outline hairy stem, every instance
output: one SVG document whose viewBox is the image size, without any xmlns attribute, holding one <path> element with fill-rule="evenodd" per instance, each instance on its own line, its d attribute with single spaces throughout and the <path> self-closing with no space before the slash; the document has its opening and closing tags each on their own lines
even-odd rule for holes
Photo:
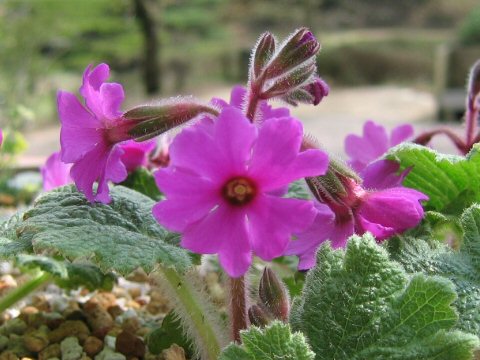
<svg viewBox="0 0 480 360">
<path fill-rule="evenodd" d="M 232 336 L 235 341 L 240 342 L 240 331 L 247 328 L 248 324 L 248 310 L 246 284 L 244 276 L 237 278 L 229 278 L 230 296 L 230 308 L 231 322 Z"/>
<path fill-rule="evenodd" d="M 450 129 L 448 128 L 441 128 L 434 130 L 421 134 L 413 140 L 413 142 L 422 145 L 426 145 L 435 135 L 443 134 L 449 138 L 460 152 L 465 155 L 469 150 L 468 144 L 464 142 L 461 138 Z"/>
<path fill-rule="evenodd" d="M 37 289 L 37 288 L 51 280 L 51 274 L 40 271 L 37 275 L 19 287 L 14 290 L 9 292 L 5 296 L 0 299 L 0 313 L 1 313 Z"/>
<path fill-rule="evenodd" d="M 221 348 L 226 344 L 222 336 L 219 324 L 221 319 L 213 319 L 217 314 L 209 303 L 205 301 L 206 294 L 202 293 L 195 288 L 191 280 L 175 271 L 174 269 L 161 267 L 158 272 L 160 284 L 166 292 L 175 307 L 174 311 L 180 318 L 186 332 L 194 343 L 203 360 L 217 360 L 221 350 Z"/>
<path fill-rule="evenodd" d="M 478 112 L 476 109 L 467 109 L 466 115 L 466 144 L 468 148 L 468 150 L 472 147 L 475 142 L 474 138 L 476 134 L 477 130 Z"/>
</svg>

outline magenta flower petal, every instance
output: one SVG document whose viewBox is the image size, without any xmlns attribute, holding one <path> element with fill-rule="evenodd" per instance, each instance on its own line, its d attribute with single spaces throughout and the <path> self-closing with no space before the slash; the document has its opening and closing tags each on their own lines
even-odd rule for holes
<svg viewBox="0 0 480 360">
<path fill-rule="evenodd" d="M 44 166 L 41 167 L 41 173 L 43 180 L 43 190 L 48 191 L 54 189 L 58 187 L 66 185 L 73 182 L 73 181 L 70 175 L 71 164 L 62 163 L 59 152 L 55 152 L 50 155 L 46 162 Z"/>
<path fill-rule="evenodd" d="M 244 87 L 240 85 L 235 85 L 237 86 L 234 86 L 231 92 L 230 101 L 230 105 L 235 107 L 239 109 L 243 108 L 246 95 L 247 91 L 246 91 L 245 87 Z"/>
<path fill-rule="evenodd" d="M 134 171 L 136 168 L 148 165 L 148 157 L 150 153 L 154 150 L 156 146 L 156 142 L 154 141 L 137 142 L 133 140 L 120 144 L 120 146 L 124 152 L 121 158 L 121 160 L 125 166 L 128 172 Z"/>
<path fill-rule="evenodd" d="M 327 205 L 315 201 L 316 215 L 312 225 L 304 231 L 296 235 L 298 239 L 290 242 L 284 255 L 297 255 L 299 258 L 298 270 L 304 270 L 312 268 L 316 262 L 316 251 L 323 242 L 330 240 L 333 248 L 340 248 L 344 247 L 348 239 L 354 232 L 354 223 L 352 218 L 342 222 L 337 222 L 335 215 Z"/>
<path fill-rule="evenodd" d="M 252 236 L 252 246 L 255 253 L 264 260 L 269 261 L 282 255 L 289 242 L 290 234 L 306 229 L 313 221 L 316 212 L 311 202 L 295 199 L 278 198 L 274 196 L 265 195 L 253 204 L 248 216 L 248 219 Z M 269 238 L 273 240 L 270 241 L 264 241 Z"/>
<path fill-rule="evenodd" d="M 1 128 L 0 129 L 0 147 L 2 145 L 3 139 L 3 132 Z"/>
<path fill-rule="evenodd" d="M 407 140 L 412 137 L 413 137 L 414 131 L 413 127 L 409 124 L 406 124 L 395 127 L 392 131 L 390 139 L 390 147 L 396 146 L 397 145 Z"/>
<path fill-rule="evenodd" d="M 345 148 L 346 152 L 351 158 L 350 165 L 357 171 L 361 171 L 367 164 L 381 156 L 388 148 L 388 137 L 385 129 L 381 126 L 376 124 L 372 121 L 367 121 L 364 125 L 362 137 L 352 134 L 348 135 L 345 140 Z"/>
<path fill-rule="evenodd" d="M 356 225 L 356 232 L 362 234 L 367 231 L 371 232 L 378 240 L 383 240 L 395 234 L 400 233 L 408 229 L 416 226 L 422 219 L 424 215 L 424 211 L 420 203 L 423 200 L 428 200 L 428 197 L 422 193 L 408 188 L 398 187 L 369 193 L 355 213 Z"/>
<path fill-rule="evenodd" d="M 100 119 L 104 117 L 103 108 L 103 104 L 102 102 L 103 98 L 100 94 L 100 88 L 104 82 L 108 79 L 110 70 L 107 64 L 102 63 L 97 66 L 91 71 L 91 65 L 88 66 L 84 72 L 83 77 L 83 82 L 80 88 L 80 93 L 83 97 L 85 99 L 86 105 L 92 112 L 94 116 Z"/>
<path fill-rule="evenodd" d="M 400 166 L 397 162 L 390 160 L 378 160 L 372 163 L 371 163 L 360 172 L 360 175 L 363 180 L 362 186 L 366 189 L 371 190 L 380 190 L 395 187 L 400 187 L 409 170 L 406 170 L 399 174 L 398 174 Z"/>
<path fill-rule="evenodd" d="M 250 124 L 248 120 L 240 110 L 234 107 L 228 107 L 223 110 L 216 121 L 216 130 L 215 135 L 216 143 L 218 147 L 218 151 L 222 153 L 226 161 L 230 163 L 232 172 L 236 173 L 241 172 L 245 172 L 247 161 L 251 155 L 251 150 L 253 143 L 256 139 L 257 135 L 257 128 L 252 124 Z M 245 121 L 235 121 L 234 118 L 244 118 Z M 236 136 L 229 136 L 230 132 Z"/>
<path fill-rule="evenodd" d="M 102 101 L 102 113 L 105 119 L 115 119 L 121 116 L 122 112 L 120 111 L 120 107 L 124 100 L 124 92 L 123 88 L 120 84 L 114 83 L 104 83 L 100 88 L 100 97 Z"/>
<path fill-rule="evenodd" d="M 259 132 L 258 139 L 253 148 L 253 152 L 252 161 L 250 167 L 250 174 L 256 178 L 261 183 L 265 190 L 272 190 L 285 185 L 300 177 L 322 175 L 326 172 L 328 165 L 328 156 L 323 152 L 319 150 L 309 150 L 299 153 L 300 146 L 303 136 L 303 127 L 300 122 L 292 118 L 281 118 L 274 121 L 269 121 L 264 123 Z M 285 134 L 281 142 L 273 135 L 279 133 Z M 268 167 L 269 171 L 265 171 Z"/>
</svg>

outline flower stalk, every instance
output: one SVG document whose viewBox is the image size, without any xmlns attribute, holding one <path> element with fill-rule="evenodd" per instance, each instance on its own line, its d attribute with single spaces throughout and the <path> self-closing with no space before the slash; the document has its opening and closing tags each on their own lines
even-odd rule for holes
<svg viewBox="0 0 480 360">
<path fill-rule="evenodd" d="M 0 314 L 19 301 L 24 298 L 37 289 L 51 280 L 52 276 L 48 273 L 41 271 L 39 271 L 34 277 L 22 285 L 11 291 L 4 296 L 0 301 Z"/>
<path fill-rule="evenodd" d="M 246 329 L 248 325 L 248 301 L 246 289 L 246 281 L 245 276 L 242 276 L 238 278 L 229 278 L 230 308 L 231 324 L 232 336 L 233 340 L 237 342 L 241 342 L 240 331 Z"/>
</svg>

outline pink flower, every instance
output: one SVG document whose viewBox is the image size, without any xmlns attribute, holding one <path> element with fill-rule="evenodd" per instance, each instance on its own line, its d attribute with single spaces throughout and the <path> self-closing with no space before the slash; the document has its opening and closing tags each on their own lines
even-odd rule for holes
<svg viewBox="0 0 480 360">
<path fill-rule="evenodd" d="M 83 192 L 89 201 L 99 201 L 107 204 L 110 200 L 108 185 L 109 180 L 116 183 L 123 181 L 127 175 L 127 171 L 121 159 L 124 152 L 117 144 L 130 138 L 127 134 L 126 122 L 122 118 L 122 114 L 119 109 L 124 99 L 123 87 L 119 84 L 105 82 L 109 75 L 109 67 L 105 64 L 100 64 L 92 70 L 90 65 L 84 72 L 83 81 L 80 92 L 85 101 L 85 106 L 80 103 L 74 94 L 67 92 L 59 91 L 57 97 L 59 115 L 62 125 L 60 138 L 61 142 L 61 160 L 66 163 L 73 163 L 71 175 L 79 190 Z M 98 185 L 95 195 L 92 188 L 96 181 Z"/>
<path fill-rule="evenodd" d="M 237 277 L 245 274 L 252 260 L 252 252 L 261 258 L 268 261 L 283 254 L 292 233 L 303 231 L 312 223 L 315 213 L 312 203 L 304 200 L 283 198 L 274 195 L 275 191 L 296 179 L 325 173 L 328 162 L 327 154 L 318 150 L 300 151 L 303 132 L 301 123 L 290 117 L 271 119 L 260 128 L 252 124 L 239 109 L 226 105 L 215 122 L 206 119 L 191 127 L 186 129 L 175 138 L 170 147 L 170 165 L 155 172 L 156 183 L 167 198 L 154 206 L 153 213 L 157 220 L 170 230 L 182 233 L 181 245 L 194 252 L 204 254 L 218 253 L 221 265 L 231 277 Z"/>
<path fill-rule="evenodd" d="M 67 164 L 62 162 L 60 156 L 60 152 L 55 152 L 50 155 L 45 164 L 41 169 L 41 172 L 43 180 L 43 190 L 48 191 L 56 188 L 73 182 L 73 181 L 70 175 L 70 171 L 72 166 L 71 164 Z"/>
<path fill-rule="evenodd" d="M 0 147 L 2 145 L 3 139 L 3 132 L 1 128 L 0 129 Z"/>
<path fill-rule="evenodd" d="M 131 140 L 121 144 L 120 146 L 124 152 L 121 158 L 121 160 L 129 173 L 140 167 L 147 167 L 149 160 L 149 154 L 155 149 L 156 145 L 156 141 L 137 142 L 133 140 Z"/>
<path fill-rule="evenodd" d="M 363 131 L 363 136 L 360 136 L 352 134 L 348 135 L 345 140 L 345 150 L 350 159 L 349 164 L 355 171 L 360 172 L 370 163 L 382 156 L 390 148 L 401 143 L 402 142 L 413 136 L 413 128 L 410 124 L 401 125 L 393 129 L 390 138 L 388 135 L 384 127 L 372 121 L 368 121 L 364 124 Z"/>
<path fill-rule="evenodd" d="M 311 227 L 304 232 L 297 235 L 297 240 L 291 241 L 285 254 L 299 256 L 299 270 L 309 269 L 315 265 L 315 254 L 317 249 L 323 242 L 330 240 L 333 248 L 345 247 L 348 238 L 354 234 L 362 235 L 368 231 L 380 242 L 394 235 L 399 234 L 418 225 L 425 214 L 420 202 L 429 199 L 426 195 L 418 191 L 400 186 L 405 174 L 394 176 L 394 168 L 398 169 L 398 164 L 385 160 L 381 160 L 370 165 L 364 170 L 369 187 L 356 183 L 353 179 L 347 178 L 343 179 L 347 194 L 338 201 L 331 199 L 325 203 L 317 202 L 315 206 L 317 211 L 316 217 Z M 390 177 L 380 181 L 376 173 L 389 170 Z"/>
</svg>

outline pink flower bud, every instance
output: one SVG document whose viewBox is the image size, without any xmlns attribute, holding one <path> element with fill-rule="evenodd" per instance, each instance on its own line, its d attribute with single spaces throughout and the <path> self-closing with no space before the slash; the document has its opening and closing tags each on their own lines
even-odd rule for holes
<svg viewBox="0 0 480 360">
<path fill-rule="evenodd" d="M 325 81 L 320 78 L 316 77 L 312 82 L 306 85 L 292 91 L 287 94 L 281 99 L 291 105 L 296 106 L 300 103 L 318 105 L 324 97 L 329 94 L 329 87 Z"/>
<path fill-rule="evenodd" d="M 136 123 L 128 131 L 129 135 L 138 141 L 142 141 L 153 138 L 177 126 L 187 122 L 202 114 L 209 114 L 217 116 L 219 112 L 211 106 L 202 104 L 192 100 L 176 100 L 159 105 L 150 105 L 140 106 L 126 112 L 124 115 L 126 121 Z"/>
<path fill-rule="evenodd" d="M 311 64 L 306 66 L 300 67 L 290 72 L 284 77 L 274 81 L 272 86 L 266 90 L 263 94 L 263 98 L 266 99 L 282 96 L 309 82 L 316 70 L 315 64 Z"/>
<path fill-rule="evenodd" d="M 272 320 L 272 318 L 264 311 L 260 305 L 254 304 L 248 310 L 248 314 L 250 322 L 252 325 L 260 327 L 264 327 L 268 325 Z"/>
<path fill-rule="evenodd" d="M 253 57 L 252 55 L 253 63 L 253 74 L 256 79 L 271 58 L 275 51 L 276 46 L 274 37 L 271 33 L 267 32 L 262 35 L 258 41 L 256 46 L 253 51 Z"/>
<path fill-rule="evenodd" d="M 290 308 L 290 301 L 287 289 L 283 283 L 275 274 L 272 270 L 267 267 L 264 270 L 259 286 L 259 296 L 263 306 L 275 318 L 287 322 L 288 320 Z"/>
</svg>

